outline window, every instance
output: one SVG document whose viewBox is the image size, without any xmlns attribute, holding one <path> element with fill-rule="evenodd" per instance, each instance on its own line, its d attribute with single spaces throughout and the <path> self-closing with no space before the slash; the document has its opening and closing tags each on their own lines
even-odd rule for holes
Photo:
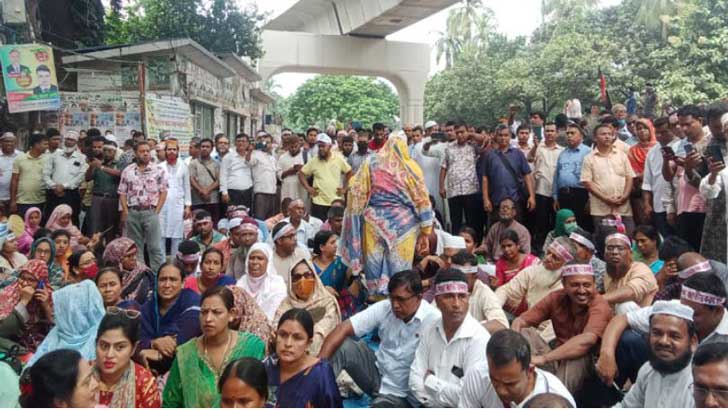
<svg viewBox="0 0 728 410">
<path fill-rule="evenodd" d="M 196 102 L 192 102 L 191 107 L 194 121 L 194 134 L 202 137 L 213 138 L 214 122 L 214 108 L 210 106 Z"/>
<path fill-rule="evenodd" d="M 227 136 L 232 139 L 238 132 L 240 128 L 240 116 L 234 113 L 226 112 L 225 115 L 225 126 L 224 131 Z"/>
</svg>

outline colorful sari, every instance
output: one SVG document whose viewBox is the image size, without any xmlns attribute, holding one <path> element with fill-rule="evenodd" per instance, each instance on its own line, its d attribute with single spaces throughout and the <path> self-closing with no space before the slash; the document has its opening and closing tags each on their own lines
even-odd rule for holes
<svg viewBox="0 0 728 410">
<path fill-rule="evenodd" d="M 234 285 L 230 285 L 226 287 L 233 292 L 235 306 L 240 316 L 240 323 L 237 330 L 250 333 L 258 337 L 267 345 L 269 340 L 272 335 L 274 329 L 269 322 L 267 317 L 263 311 L 258 306 L 256 302 L 246 291 L 239 287 Z"/>
<path fill-rule="evenodd" d="M 644 118 L 636 120 L 649 129 L 650 141 L 644 142 L 640 141 L 629 149 L 629 153 L 628 157 L 631 165 L 634 171 L 637 175 L 642 175 L 644 172 L 645 162 L 649 151 L 653 146 L 657 144 L 655 130 L 651 120 Z"/>
<path fill-rule="evenodd" d="M 268 378 L 269 400 L 265 407 L 288 408 L 342 408 L 343 404 L 332 368 L 328 361 L 322 359 L 313 365 L 301 371 L 282 384 L 280 380 L 280 369 L 276 356 L 270 356 L 264 361 Z"/>
<path fill-rule="evenodd" d="M 391 136 L 381 151 L 367 159 L 350 181 L 346 213 L 344 217 L 339 251 L 343 261 L 356 274 L 365 271 L 367 286 L 372 294 L 386 294 L 389 278 L 397 272 L 411 268 L 414 255 L 417 237 L 421 233 L 428 235 L 432 230 L 434 215 L 422 171 L 418 164 L 410 158 L 405 139 L 401 136 Z"/>
<path fill-rule="evenodd" d="M 118 383 L 114 386 L 112 390 L 106 391 L 99 390 L 97 394 L 97 404 L 104 407 L 111 408 L 157 408 L 161 407 L 161 397 L 157 387 L 156 381 L 151 372 L 140 365 L 130 361 L 130 365 L 124 373 Z M 98 370 L 96 370 L 97 379 L 99 377 Z"/>
<path fill-rule="evenodd" d="M 28 318 L 24 325 L 24 330 L 19 341 L 21 345 L 31 351 L 35 350 L 49 331 L 53 323 L 46 318 L 40 305 L 37 301 L 32 300 L 27 306 Z M 21 289 L 20 282 L 16 281 L 6 287 L 0 291 L 0 320 L 4 319 L 10 315 L 20 301 L 21 297 L 20 292 Z M 17 272 L 18 278 L 22 272 L 30 273 L 38 282 L 43 281 L 48 285 L 48 271 L 47 266 L 43 261 L 37 260 L 31 260 L 21 267 Z"/>
<path fill-rule="evenodd" d="M 122 291 L 121 295 L 122 299 L 132 299 L 141 305 L 152 299 L 155 281 L 155 275 L 147 266 L 137 260 L 134 268 L 129 271 L 125 270 L 122 265 L 122 259 L 132 248 L 136 248 L 136 244 L 130 238 L 122 237 L 114 240 L 109 243 L 104 251 L 102 259 L 106 265 L 114 266 L 122 271 Z"/>
<path fill-rule="evenodd" d="M 214 371 L 199 348 L 202 337 L 193 339 L 178 347 L 176 357 L 172 365 L 163 393 L 163 408 L 208 408 L 220 398 L 217 385 L 222 372 L 228 363 L 243 357 L 251 357 L 261 360 L 264 356 L 265 346 L 262 340 L 256 336 L 246 332 L 237 332 L 237 341 L 223 362 L 219 371 Z"/>
<path fill-rule="evenodd" d="M 36 207 L 33 207 L 28 209 L 25 213 L 24 218 L 24 230 L 23 234 L 19 237 L 17 243 L 18 251 L 26 255 L 29 253 L 31 245 L 32 245 L 34 241 L 33 237 L 41 225 L 31 226 L 30 221 L 30 217 L 34 212 L 38 212 L 41 218 L 42 217 L 42 213 L 40 209 Z"/>
<path fill-rule="evenodd" d="M 62 204 L 56 207 L 52 212 L 46 224 L 46 228 L 52 232 L 58 230 L 66 230 L 71 235 L 70 242 L 70 248 L 72 248 L 78 244 L 83 235 L 77 227 L 70 222 L 62 226 L 59 220 L 65 216 L 72 216 L 73 212 L 72 208 L 68 205 Z"/>
<path fill-rule="evenodd" d="M 340 256 L 337 256 L 325 269 L 321 269 L 314 260 L 313 266 L 323 285 L 335 289 L 338 294 L 337 300 L 343 321 L 364 309 L 368 294 L 367 289 L 363 288 L 360 290 L 358 298 L 351 294 L 348 288 L 347 277 L 348 268 L 344 264 Z"/>
<path fill-rule="evenodd" d="M 49 277 L 48 281 L 54 290 L 58 290 L 64 286 L 64 272 L 62 267 L 55 263 L 55 256 L 56 252 L 55 243 L 51 238 L 44 237 L 39 239 L 32 243 L 29 258 L 31 260 L 35 259 L 35 255 L 38 245 L 44 242 L 49 244 L 51 251 L 50 262 L 47 262 L 48 272 Z"/>
</svg>

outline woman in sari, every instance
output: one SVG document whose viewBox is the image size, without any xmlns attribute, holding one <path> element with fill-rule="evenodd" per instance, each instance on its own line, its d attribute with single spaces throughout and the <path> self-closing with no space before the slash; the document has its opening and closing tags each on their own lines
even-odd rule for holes
<svg viewBox="0 0 728 410">
<path fill-rule="evenodd" d="M 64 279 L 66 281 L 69 273 L 68 258 L 72 255 L 71 240 L 71 236 L 69 232 L 62 229 L 54 231 L 51 235 L 51 239 L 54 241 L 56 252 L 54 259 L 55 264 L 61 267 L 64 272 Z"/>
<path fill-rule="evenodd" d="M 200 296 L 190 289 L 183 289 L 183 281 L 181 269 L 173 263 L 165 263 L 160 268 L 157 278 L 157 285 L 153 299 L 145 303 L 141 308 L 141 336 L 139 344 L 140 356 L 160 375 L 167 373 L 172 364 L 177 346 L 181 345 L 200 334 L 199 315 Z"/>
<path fill-rule="evenodd" d="M 320 231 L 314 236 L 313 259 L 313 266 L 321 281 L 331 294 L 335 296 L 342 314 L 342 321 L 363 309 L 367 298 L 367 289 L 362 289 L 361 282 L 356 278 L 351 277 L 350 271 L 342 261 L 340 256 L 336 255 L 338 237 L 331 231 Z"/>
<path fill-rule="evenodd" d="M 48 280 L 51 287 L 56 290 L 64 286 L 64 273 L 62 268 L 55 263 L 55 243 L 51 238 L 45 237 L 41 237 L 32 244 L 29 256 L 29 260 L 40 260 L 46 263 L 48 270 L 49 279 Z"/>
<path fill-rule="evenodd" d="M 69 259 L 69 274 L 64 282 L 64 286 L 80 282 L 87 279 L 94 280 L 98 272 L 98 267 L 95 255 L 93 252 L 82 249 L 72 254 Z"/>
<path fill-rule="evenodd" d="M 326 289 L 316 273 L 312 264 L 303 258 L 291 268 L 290 279 L 288 286 L 288 294 L 279 307 L 273 322 L 277 323 L 283 314 L 293 308 L 304 309 L 310 313 L 314 322 L 314 334 L 309 349 L 309 354 L 317 356 L 324 340 L 342 320 L 338 304 L 335 297 Z"/>
<path fill-rule="evenodd" d="M 264 365 L 261 361 L 251 358 L 241 358 L 228 364 L 220 378 L 218 385 L 220 393 L 220 404 L 212 407 L 231 408 L 263 408 L 268 398 L 267 373 Z"/>
<path fill-rule="evenodd" d="M 107 245 L 102 258 L 105 265 L 118 267 L 121 271 L 123 275 L 121 295 L 123 299 L 130 299 L 134 300 L 141 305 L 152 299 L 154 284 L 155 283 L 154 274 L 149 268 L 137 259 L 138 248 L 134 242 L 130 238 L 122 237 L 112 241 Z"/>
<path fill-rule="evenodd" d="M 97 405 L 110 408 L 159 408 L 161 404 L 161 399 L 154 376 L 149 370 L 131 360 L 139 338 L 139 313 L 135 311 L 129 311 L 118 308 L 112 308 L 102 320 L 99 326 L 96 341 L 96 352 L 95 375 L 100 384 L 97 395 Z"/>
<path fill-rule="evenodd" d="M 94 283 L 88 279 L 76 284 L 67 286 L 53 293 L 53 308 L 55 325 L 44 339 L 26 366 L 30 366 L 47 352 L 59 349 L 68 348 L 80 352 L 83 357 L 90 360 L 95 359 L 95 339 L 99 325 L 105 313 L 103 301 Z"/>
<path fill-rule="evenodd" d="M 17 341 L 24 347 L 31 351 L 35 350 L 49 331 L 53 323 L 53 311 L 52 290 L 48 284 L 48 272 L 46 264 L 37 260 L 32 260 L 19 268 L 17 280 L 0 291 L 0 320 L 7 318 L 17 309 L 27 311 L 27 318 L 24 323 L 22 331 L 18 335 Z"/>
<path fill-rule="evenodd" d="M 340 253 L 345 264 L 349 266 L 354 274 L 366 273 L 367 286 L 371 294 L 386 294 L 389 279 L 394 273 L 411 268 L 416 249 L 421 250 L 428 248 L 428 237 L 432 229 L 434 217 L 422 171 L 418 164 L 409 157 L 406 138 L 403 134 L 391 135 L 381 150 L 367 159 L 350 181 L 347 207 L 343 223 Z"/>
<path fill-rule="evenodd" d="M 280 304 L 287 294 L 287 287 L 283 278 L 275 271 L 272 261 L 272 251 L 269 245 L 264 243 L 258 242 L 251 247 L 246 258 L 247 273 L 238 280 L 237 285 L 253 297 L 259 307 L 265 314 L 268 320 L 272 320 Z"/>
<path fill-rule="evenodd" d="M 630 198 L 630 202 L 633 210 L 636 225 L 647 224 L 651 222 L 644 213 L 644 205 L 641 192 L 644 170 L 648 152 L 653 146 L 657 144 L 655 130 L 651 120 L 644 118 L 639 118 L 634 123 L 635 132 L 638 142 L 629 149 L 628 157 L 631 165 L 636 175 L 634 179 L 633 188 Z"/>
<path fill-rule="evenodd" d="M 25 212 L 24 219 L 24 232 L 18 239 L 18 251 L 26 255 L 30 252 L 30 248 L 34 241 L 34 236 L 36 232 L 41 226 L 42 213 L 40 209 L 36 207 L 32 207 Z"/>
<path fill-rule="evenodd" d="M 640 225 L 635 228 L 633 236 L 635 247 L 632 260 L 642 262 L 649 266 L 653 274 L 657 274 L 663 267 L 664 261 L 659 258 L 659 248 L 661 244 L 661 239 L 659 233 L 655 227 L 650 225 Z"/>
<path fill-rule="evenodd" d="M 224 256 L 222 251 L 216 248 L 211 247 L 203 252 L 200 266 L 201 270 L 199 276 L 190 275 L 185 278 L 184 283 L 185 289 L 189 289 L 199 294 L 203 293 L 206 289 L 219 286 L 235 285 L 235 278 L 225 275 L 223 263 Z"/>
<path fill-rule="evenodd" d="M 58 349 L 50 352 L 39 359 L 33 367 L 26 367 L 29 380 L 28 387 L 20 398 L 20 405 L 25 408 L 94 408 L 99 384 L 93 374 L 93 364 L 76 350 L 68 349 Z"/>
<path fill-rule="evenodd" d="M 556 212 L 554 229 L 547 234 L 542 250 L 544 255 L 546 254 L 548 248 L 555 239 L 559 237 L 568 237 L 578 226 L 574 212 L 569 209 L 563 208 Z"/>
<path fill-rule="evenodd" d="M 243 332 L 247 332 L 258 336 L 267 345 L 269 340 L 272 335 L 274 329 L 270 324 L 267 317 L 255 301 L 246 291 L 235 285 L 230 285 L 226 287 L 233 293 L 237 317 L 231 324 L 232 328 Z"/>
<path fill-rule="evenodd" d="M 219 399 L 217 383 L 227 363 L 243 357 L 264 358 L 265 345 L 261 339 L 249 333 L 230 330 L 230 324 L 234 319 L 234 298 L 232 292 L 226 287 L 217 286 L 206 290 L 201 297 L 201 304 L 199 318 L 202 335 L 178 347 L 163 394 L 163 406 L 172 408 L 181 407 L 209 407 Z"/>
<path fill-rule="evenodd" d="M 17 241 L 13 233 L 9 230 L 8 225 L 4 223 L 0 223 L 0 289 L 15 281 L 15 277 L 13 274 L 18 268 L 26 263 L 27 259 L 24 255 L 17 251 Z"/>
<path fill-rule="evenodd" d="M 130 300 L 123 300 L 121 297 L 121 290 L 122 274 L 116 267 L 105 267 L 100 270 L 94 279 L 97 287 L 102 297 L 105 308 L 113 307 L 117 307 L 129 310 L 141 311 L 141 306 L 134 301 Z"/>
<path fill-rule="evenodd" d="M 78 245 L 76 244 L 86 245 L 90 248 L 93 248 L 94 243 L 98 241 L 98 235 L 95 235 L 93 243 L 89 244 L 92 240 L 91 238 L 85 237 L 77 227 L 71 221 L 73 213 L 72 209 L 69 205 L 61 204 L 56 207 L 52 212 L 46 224 L 46 228 L 50 230 L 50 231 L 63 230 L 67 231 L 71 237 L 71 247 Z"/>
<path fill-rule="evenodd" d="M 278 323 L 275 341 L 275 354 L 268 357 L 265 362 L 271 401 L 267 404 L 271 407 L 292 408 L 341 408 L 343 405 L 333 370 L 328 361 L 319 358 L 309 353 L 314 336 L 314 322 L 310 313 L 303 309 L 291 309 L 283 314 Z"/>
<path fill-rule="evenodd" d="M 519 247 L 519 238 L 517 232 L 507 229 L 501 233 L 500 240 L 500 245 L 502 249 L 502 256 L 496 263 L 496 275 L 493 279 L 495 283 L 492 283 L 496 288 L 504 285 L 509 282 L 524 269 L 540 261 L 536 256 L 529 254 L 524 254 Z M 525 298 L 520 305 L 515 309 L 511 313 L 517 316 L 524 312 L 529 308 Z"/>
</svg>

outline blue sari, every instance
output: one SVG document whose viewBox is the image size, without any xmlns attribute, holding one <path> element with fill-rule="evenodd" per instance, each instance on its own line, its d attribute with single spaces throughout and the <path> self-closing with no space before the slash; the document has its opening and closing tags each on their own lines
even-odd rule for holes
<svg viewBox="0 0 728 410">
<path fill-rule="evenodd" d="M 266 358 L 264 362 L 268 378 L 269 398 L 266 407 L 289 408 L 342 408 L 343 404 L 332 368 L 329 362 L 322 359 L 312 366 L 300 372 L 283 383 L 280 382 L 280 370 L 276 356 L 272 355 Z"/>
<path fill-rule="evenodd" d="M 368 296 L 368 292 L 366 288 L 362 286 L 357 297 L 351 294 L 348 288 L 347 277 L 348 268 L 343 262 L 340 256 L 338 256 L 323 270 L 313 261 L 313 265 L 317 274 L 325 286 L 335 289 L 339 295 L 337 299 L 343 321 L 364 309 Z"/>
</svg>

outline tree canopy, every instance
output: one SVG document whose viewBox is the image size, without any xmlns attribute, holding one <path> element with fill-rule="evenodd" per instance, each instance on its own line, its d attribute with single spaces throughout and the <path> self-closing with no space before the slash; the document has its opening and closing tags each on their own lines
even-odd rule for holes
<svg viewBox="0 0 728 410">
<path fill-rule="evenodd" d="M 476 37 L 459 30 L 448 30 L 443 36 L 454 33 L 458 37 L 440 42 L 458 44 L 451 54 L 452 65 L 436 75 L 427 83 L 425 101 L 426 118 L 440 121 L 456 118 L 479 124 L 493 124 L 499 116 L 505 115 L 509 104 L 519 104 L 529 111 L 542 110 L 553 115 L 562 110 L 566 99 L 580 98 L 583 108 L 588 109 L 589 104 L 598 102 L 598 69 L 605 74 L 613 102 L 622 102 L 629 87 L 642 90 L 648 82 L 655 86 L 662 106 L 706 102 L 728 97 L 728 0 L 623 0 L 620 5 L 599 9 L 594 0 L 550 0 L 546 5 L 543 24 L 528 38 L 509 39 L 491 29 L 481 30 Z M 476 11 L 488 17 L 491 12 L 479 5 Z M 474 7 L 469 1 L 460 7 Z"/>
<path fill-rule="evenodd" d="M 284 125 L 294 129 L 301 130 L 313 125 L 324 127 L 331 121 L 335 121 L 340 124 L 345 124 L 351 121 L 359 121 L 370 127 L 373 122 L 392 123 L 395 116 L 399 115 L 399 99 L 389 86 L 383 82 L 370 77 L 319 75 L 307 81 L 282 103 Z"/>
</svg>

